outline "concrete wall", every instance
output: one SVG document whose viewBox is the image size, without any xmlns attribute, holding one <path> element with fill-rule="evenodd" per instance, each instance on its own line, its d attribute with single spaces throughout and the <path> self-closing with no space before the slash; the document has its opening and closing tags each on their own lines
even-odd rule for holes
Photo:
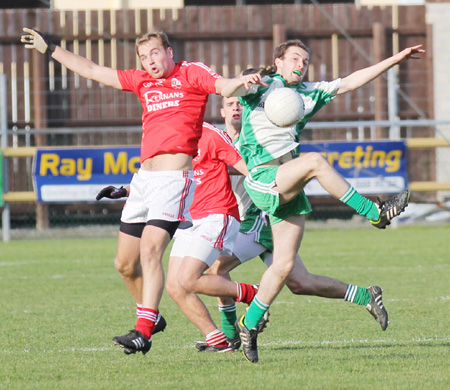
<svg viewBox="0 0 450 390">
<path fill-rule="evenodd" d="M 427 22 L 432 25 L 433 37 L 433 62 L 434 84 L 434 94 L 435 120 L 450 121 L 450 98 L 449 94 L 450 90 L 450 2 L 442 3 L 427 3 Z M 437 182 L 450 182 L 450 147 L 448 148 L 438 148 L 436 158 Z M 441 138 L 446 138 L 450 143 L 450 125 L 443 125 L 436 128 L 436 137 Z M 439 195 L 441 199 L 450 196 L 450 192 L 441 192 Z"/>
</svg>

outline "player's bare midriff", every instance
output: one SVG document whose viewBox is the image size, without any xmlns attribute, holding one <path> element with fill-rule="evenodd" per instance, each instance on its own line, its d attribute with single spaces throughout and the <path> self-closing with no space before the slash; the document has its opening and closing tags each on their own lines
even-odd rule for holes
<svg viewBox="0 0 450 390">
<path fill-rule="evenodd" d="M 293 159 L 292 154 L 293 153 L 289 152 L 282 156 L 265 163 L 257 166 L 258 168 L 260 167 L 264 167 L 279 166 Z"/>
<path fill-rule="evenodd" d="M 165 154 L 157 155 L 153 157 L 146 159 L 141 165 L 141 169 L 149 171 L 163 171 L 186 170 L 192 170 L 192 156 L 185 154 L 179 153 L 177 154 Z"/>
</svg>

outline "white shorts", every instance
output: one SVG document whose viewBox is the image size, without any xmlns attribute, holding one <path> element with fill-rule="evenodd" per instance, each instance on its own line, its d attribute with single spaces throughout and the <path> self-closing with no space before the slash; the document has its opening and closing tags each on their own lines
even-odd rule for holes
<svg viewBox="0 0 450 390">
<path fill-rule="evenodd" d="M 140 169 L 133 176 L 130 186 L 130 194 L 124 206 L 121 217 L 121 221 L 125 223 L 145 223 L 151 220 L 178 221 L 192 221 L 188 211 L 193 199 L 195 184 L 193 177 L 192 171 L 148 171 Z"/>
<path fill-rule="evenodd" d="M 261 258 L 266 266 L 268 267 L 272 265 L 273 261 L 273 253 L 268 251 L 267 251 L 261 255 Z"/>
<path fill-rule="evenodd" d="M 186 256 L 194 257 L 204 262 L 210 267 L 221 253 L 228 256 L 232 254 L 235 241 L 239 231 L 240 223 L 232 216 L 221 214 L 213 214 L 204 218 L 193 221 L 193 226 L 187 229 L 177 229 L 174 237 L 174 241 L 170 255 L 183 258 Z"/>
<path fill-rule="evenodd" d="M 244 263 L 254 258 L 259 256 L 265 252 L 270 253 L 267 248 L 258 242 L 256 236 L 258 233 L 254 231 L 247 233 L 238 232 L 239 233 L 236 239 L 235 244 L 233 251 L 234 255 L 238 258 L 241 263 Z"/>
</svg>

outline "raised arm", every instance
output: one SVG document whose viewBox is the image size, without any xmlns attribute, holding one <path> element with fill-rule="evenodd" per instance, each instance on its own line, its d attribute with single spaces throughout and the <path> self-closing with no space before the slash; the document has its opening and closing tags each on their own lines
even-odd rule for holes
<svg viewBox="0 0 450 390">
<path fill-rule="evenodd" d="M 216 81 L 216 93 L 226 97 L 244 96 L 252 84 L 256 84 L 264 86 L 269 85 L 261 81 L 261 74 L 257 73 L 254 73 L 230 79 L 221 78 Z"/>
<path fill-rule="evenodd" d="M 357 89 L 370 82 L 392 67 L 400 63 L 406 59 L 416 59 L 421 57 L 413 56 L 416 54 L 421 54 L 426 52 L 422 49 L 422 45 L 417 45 L 405 49 L 395 55 L 384 60 L 376 64 L 354 72 L 343 78 L 340 86 L 337 92 L 338 95 L 346 93 Z"/>
<path fill-rule="evenodd" d="M 27 28 L 22 28 L 25 33 L 21 38 L 21 42 L 25 44 L 25 48 L 30 49 L 35 49 L 42 53 L 47 53 L 51 55 L 53 59 L 59 62 L 69 69 L 82 77 L 99 82 L 105 85 L 113 87 L 117 89 L 122 89 L 116 70 L 108 67 L 101 66 L 86 58 L 77 55 L 52 43 L 48 37 L 36 30 Z"/>
</svg>

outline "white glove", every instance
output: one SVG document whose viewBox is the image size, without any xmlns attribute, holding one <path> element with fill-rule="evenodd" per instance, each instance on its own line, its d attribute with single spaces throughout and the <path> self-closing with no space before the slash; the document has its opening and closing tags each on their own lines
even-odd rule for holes
<svg viewBox="0 0 450 390">
<path fill-rule="evenodd" d="M 39 31 L 34 29 L 24 28 L 22 30 L 28 34 L 21 35 L 21 42 L 25 44 L 25 48 L 30 49 L 34 49 L 38 50 L 41 54 L 47 53 L 50 55 L 53 53 L 57 46 L 47 37 Z"/>
</svg>

